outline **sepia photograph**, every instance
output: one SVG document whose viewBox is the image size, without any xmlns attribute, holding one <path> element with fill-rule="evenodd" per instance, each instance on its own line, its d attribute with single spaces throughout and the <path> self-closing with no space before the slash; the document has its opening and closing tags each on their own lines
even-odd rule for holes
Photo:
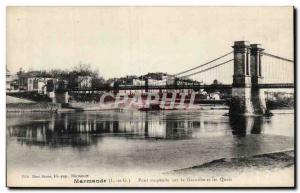
<svg viewBox="0 0 300 193">
<path fill-rule="evenodd" d="M 295 152 L 295 88 L 296 84 L 295 43 L 295 10 L 292 6 L 14 6 L 6 6 L 6 186 L 10 188 L 30 187 L 61 188 L 91 187 L 96 188 L 242 188 L 294 188 L 296 171 Z"/>
</svg>

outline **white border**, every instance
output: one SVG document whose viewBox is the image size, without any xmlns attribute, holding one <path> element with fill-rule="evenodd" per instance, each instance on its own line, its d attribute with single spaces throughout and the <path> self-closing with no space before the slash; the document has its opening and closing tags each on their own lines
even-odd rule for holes
<svg viewBox="0 0 300 193">
<path fill-rule="evenodd" d="M 234 5 L 239 5 L 248 6 L 246 5 L 255 6 L 271 6 L 275 5 L 277 6 L 288 5 L 292 5 L 297 4 L 295 0 L 275 0 L 271 1 L 263 0 L 255 0 L 251 1 L 247 0 L 226 0 L 228 1 L 220 0 L 185 0 L 187 1 L 181 0 L 171 0 L 173 1 L 167 0 L 50 0 L 5 0 L 0 4 L 11 5 L 80 5 L 84 6 L 89 5 L 143 5 L 163 5 L 170 6 L 168 5 L 176 6 L 193 5 L 210 6 L 214 6 L 218 5 L 219 6 L 223 5 L 227 6 Z"/>
<path fill-rule="evenodd" d="M 106 6 L 110 5 L 127 6 L 133 5 L 138 6 L 146 5 L 151 6 L 191 6 L 195 5 L 208 6 L 222 6 L 220 5 L 229 6 L 274 6 L 274 5 L 278 6 L 293 5 L 298 9 L 297 13 L 299 12 L 300 6 L 300 0 L 251 0 L 230 0 L 226 1 L 218 0 L 174 0 L 170 1 L 166 0 L 0 0 L 0 24 L 1 28 L 0 33 L 0 50 L 1 48 L 0 57 L 1 64 L 0 67 L 0 98 L 1 96 L 0 105 L 1 112 L 0 121 L 1 125 L 2 133 L 0 140 L 0 156 L 1 154 L 0 163 L 0 188 L 1 192 L 5 192 L 12 191 L 5 187 L 5 143 L 6 137 L 5 133 L 6 129 L 5 122 L 6 119 L 5 114 L 5 105 L 6 107 L 5 98 L 5 71 L 6 73 L 5 66 L 6 62 L 5 55 L 6 57 L 5 38 L 5 24 L 6 6 L 37 6 L 35 5 L 44 6 L 90 6 L 94 5 L 101 6 L 101 5 Z M 150 190 L 129 190 L 132 191 L 140 191 L 144 192 Z M 297 142 L 299 139 L 299 135 L 300 131 L 297 131 Z M 274 191 L 272 190 L 258 190 L 263 192 Z M 299 159 L 299 147 L 297 149 L 298 161 Z M 65 190 L 47 190 L 50 191 L 56 191 L 61 192 Z M 296 22 L 296 26 L 299 26 L 299 18 Z M 297 79 L 297 90 L 299 90 L 299 83 Z M 111 192 L 116 190 L 99 190 L 102 191 L 107 191 Z M 86 192 L 90 190 L 78 190 L 81 192 Z M 297 36 L 299 40 L 299 30 L 297 30 Z M 23 190 L 14 190 L 14 192 L 25 191 Z M 208 192 L 216 192 L 219 190 L 212 190 Z M 299 49 L 297 49 L 297 56 L 299 56 Z M 41 192 L 44 190 L 37 190 L 34 192 Z M 297 69 L 297 74 L 299 74 L 299 66 Z M 299 93 L 296 101 L 299 101 Z M 299 168 L 299 160 L 297 165 Z M 184 191 L 191 191 L 189 190 L 181 190 Z M 164 191 L 163 189 L 158 191 Z M 264 180 L 269 180 L 267 179 L 261 179 Z M 67 190 L 70 191 L 75 191 L 73 190 Z M 297 40 L 296 44 L 299 42 Z M 298 61 L 300 59 L 297 57 Z M 297 109 L 298 111 L 298 104 Z M 298 121 L 298 115 L 297 118 Z"/>
</svg>

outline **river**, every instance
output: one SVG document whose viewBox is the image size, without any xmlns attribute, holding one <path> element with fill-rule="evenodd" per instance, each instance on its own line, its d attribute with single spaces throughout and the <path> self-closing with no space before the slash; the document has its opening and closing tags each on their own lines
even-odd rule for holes
<svg viewBox="0 0 300 193">
<path fill-rule="evenodd" d="M 40 173 L 71 172 L 79 174 L 98 174 L 125 175 L 140 173 L 146 173 L 160 174 L 170 171 L 194 166 L 218 159 L 240 157 L 294 149 L 294 110 L 273 110 L 274 116 L 270 117 L 232 117 L 224 116 L 228 110 L 208 110 L 161 111 L 145 112 L 127 110 L 121 111 L 75 112 L 53 114 L 47 113 L 7 113 L 7 173 Z"/>
</svg>

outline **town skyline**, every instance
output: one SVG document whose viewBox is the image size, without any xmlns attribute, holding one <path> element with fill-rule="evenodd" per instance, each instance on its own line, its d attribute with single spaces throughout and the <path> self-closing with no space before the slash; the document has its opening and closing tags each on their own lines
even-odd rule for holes
<svg viewBox="0 0 300 193">
<path fill-rule="evenodd" d="M 20 9 L 16 7 L 9 7 L 7 19 L 8 23 L 7 30 L 7 49 L 10 54 L 7 57 L 7 66 L 12 73 L 16 73 L 20 67 L 36 70 L 48 70 L 58 68 L 63 70 L 72 68 L 79 63 L 88 63 L 106 79 L 114 77 L 122 77 L 128 75 L 141 75 L 150 72 L 165 72 L 173 74 L 208 61 L 231 50 L 232 45 L 234 40 L 248 40 L 252 43 L 261 43 L 271 53 L 278 53 L 287 58 L 293 58 L 293 29 L 290 28 L 293 15 L 289 11 L 293 7 L 269 7 L 264 9 L 256 7 L 221 9 L 217 7 L 196 8 L 152 7 L 139 7 L 139 10 L 135 7 L 111 7 L 107 8 L 95 7 L 91 9 L 72 7 L 41 8 L 29 7 Z M 248 24 L 253 22 L 261 28 L 254 27 Z M 226 78 L 231 82 L 231 75 Z M 227 26 L 231 29 L 227 32 L 226 31 Z M 269 14 L 276 11 L 277 14 Z M 279 33 L 271 33 L 275 30 Z"/>
</svg>

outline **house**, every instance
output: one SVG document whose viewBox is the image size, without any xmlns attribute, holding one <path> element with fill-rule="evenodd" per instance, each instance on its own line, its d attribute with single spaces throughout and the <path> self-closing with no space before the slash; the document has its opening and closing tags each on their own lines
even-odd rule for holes
<svg viewBox="0 0 300 193">
<path fill-rule="evenodd" d="M 15 88 L 13 85 L 15 84 L 13 84 L 14 82 L 14 77 L 6 67 L 6 91 L 9 92 L 16 89 Z"/>
<path fill-rule="evenodd" d="M 170 77 L 171 76 L 165 73 L 159 72 L 156 73 L 149 73 L 145 75 L 139 77 L 139 79 L 143 80 L 147 80 L 148 85 L 166 85 L 168 80 Z"/>
<path fill-rule="evenodd" d="M 137 78 L 134 78 L 130 80 L 130 83 L 134 86 L 144 86 L 145 84 L 145 80 L 141 80 Z"/>
<path fill-rule="evenodd" d="M 221 99 L 220 92 L 214 92 L 209 94 L 211 100 L 220 100 Z"/>
<path fill-rule="evenodd" d="M 17 74 L 18 79 L 18 83 L 19 91 L 28 91 L 26 92 L 36 91 L 41 94 L 46 94 L 47 88 L 47 82 L 50 80 L 54 80 L 52 81 L 57 82 L 57 79 L 52 77 L 51 75 L 43 71 L 27 71 L 29 72 L 22 71 L 22 69 L 20 69 L 20 70 Z"/>
<path fill-rule="evenodd" d="M 112 86 L 112 87 L 116 85 L 123 86 L 144 86 L 145 84 L 145 80 L 142 80 L 136 76 L 125 76 L 127 77 L 117 78 L 110 79 L 106 82 L 111 86 Z"/>
<path fill-rule="evenodd" d="M 118 79 L 120 80 L 119 81 L 121 85 L 134 86 L 140 86 L 145 84 L 145 81 L 141 80 L 136 76 L 127 76 L 123 78 Z"/>
<path fill-rule="evenodd" d="M 118 78 L 111 78 L 106 81 L 106 82 L 110 87 L 114 87 L 115 84 L 118 80 Z"/>
<path fill-rule="evenodd" d="M 91 88 L 92 86 L 92 76 L 84 75 L 86 76 L 81 75 L 77 77 L 78 87 L 80 89 L 87 88 Z"/>
</svg>

